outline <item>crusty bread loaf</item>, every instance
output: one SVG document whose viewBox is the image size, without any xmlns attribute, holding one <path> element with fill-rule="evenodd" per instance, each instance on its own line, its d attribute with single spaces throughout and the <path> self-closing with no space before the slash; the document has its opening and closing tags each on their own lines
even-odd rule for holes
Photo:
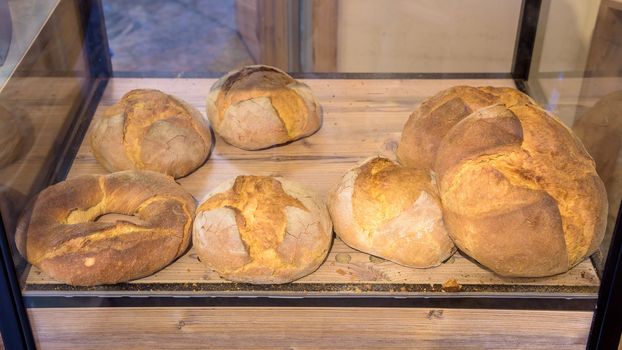
<svg viewBox="0 0 622 350">
<path fill-rule="evenodd" d="M 321 109 L 312 92 L 307 85 L 296 80 L 277 68 L 261 65 L 254 65 L 230 72 L 216 82 L 211 88 L 207 98 L 207 114 L 216 132 L 227 142 L 239 148 L 250 150 L 261 149 L 299 139 L 311 135 L 321 127 Z"/>
<path fill-rule="evenodd" d="M 209 156 L 212 145 L 212 137 L 207 119 L 196 109 L 180 99 L 156 90 L 140 89 L 127 92 L 120 101 L 111 107 L 101 116 L 95 119 L 90 136 L 90 145 L 96 159 L 110 172 L 133 169 L 157 171 L 178 178 L 188 175 L 202 165 Z"/>
<path fill-rule="evenodd" d="M 440 144 L 435 166 L 438 176 L 446 226 L 456 245 L 463 251 L 498 274 L 505 276 L 534 277 L 551 275 L 567 271 L 593 252 L 602 240 L 607 214 L 606 194 L 601 180 L 595 170 L 594 162 L 578 139 L 554 116 L 532 104 L 508 106 L 498 105 L 482 109 L 463 119 L 450 130 Z"/>
<path fill-rule="evenodd" d="M 530 97 L 515 89 L 502 87 L 484 87 L 456 86 L 440 92 L 423 102 L 410 116 L 404 127 L 399 145 L 397 149 L 397 158 L 402 165 L 419 168 L 432 168 L 435 161 L 438 147 L 442 139 L 455 124 L 475 111 L 485 107 L 500 103 L 509 106 L 527 103 L 534 103 Z"/>
<path fill-rule="evenodd" d="M 440 264 L 455 252 L 455 248 L 444 226 L 440 202 L 434 180 L 430 171 L 403 167 L 388 159 L 377 157 L 366 160 L 346 173 L 339 184 L 330 195 L 328 205 L 337 235 L 348 245 L 358 250 L 390 260 L 402 265 L 420 268 L 436 266 Z"/>
<path fill-rule="evenodd" d="M 55 279 L 71 285 L 93 285 L 118 283 L 150 275 L 166 266 L 183 253 L 189 244 L 195 205 L 194 199 L 169 176 L 149 171 L 126 171 L 103 175 L 87 175 L 68 180 L 49 187 L 39 194 L 30 213 L 22 216 L 16 235 L 18 250 L 28 261 Z M 110 213 L 133 215 L 135 219 L 109 222 L 96 221 L 100 216 Z"/>
<path fill-rule="evenodd" d="M 21 153 L 25 135 L 23 135 L 16 119 L 7 109 L 0 105 L 0 168 L 1 168 L 13 162 Z"/>
<path fill-rule="evenodd" d="M 257 176 L 239 176 L 220 185 L 209 194 L 197 210 L 193 233 L 193 244 L 202 262 L 219 273 L 223 277 L 233 281 L 259 284 L 291 282 L 316 270 L 326 257 L 332 242 L 332 225 L 325 205 L 317 195 L 294 183 L 281 178 Z"/>
</svg>

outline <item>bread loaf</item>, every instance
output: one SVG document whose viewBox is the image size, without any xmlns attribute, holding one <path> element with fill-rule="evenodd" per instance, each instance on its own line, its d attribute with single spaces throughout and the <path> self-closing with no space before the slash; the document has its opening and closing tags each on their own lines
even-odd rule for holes
<svg viewBox="0 0 622 350">
<path fill-rule="evenodd" d="M 442 139 L 454 125 L 475 111 L 485 107 L 500 103 L 509 106 L 527 103 L 534 103 L 530 97 L 515 89 L 502 87 L 484 87 L 456 86 L 440 92 L 423 102 L 410 116 L 404 127 L 399 145 L 397 149 L 397 158 L 402 165 L 419 168 L 432 168 L 436 159 L 437 149 Z"/>
<path fill-rule="evenodd" d="M 565 272 L 591 254 L 601 242 L 606 223 L 607 207 L 605 189 L 595 170 L 594 162 L 578 139 L 554 116 L 532 104 L 507 106 L 498 105 L 481 109 L 455 124 L 440 143 L 435 165 L 438 176 L 446 226 L 455 243 L 461 250 L 498 274 L 505 276 L 526 277 L 546 276 Z"/>
<path fill-rule="evenodd" d="M 376 157 L 367 160 L 347 172 L 329 198 L 329 209 L 337 235 L 348 245 L 358 250 L 387 259 L 402 265 L 420 268 L 436 266 L 454 254 L 455 248 L 444 226 L 440 202 L 434 180 L 430 171 L 403 167 L 385 158 Z"/>
<path fill-rule="evenodd" d="M 31 263 L 55 279 L 68 284 L 86 286 L 117 283 L 139 278 L 152 274 L 166 266 L 183 253 L 189 245 L 195 204 L 194 199 L 168 176 L 150 171 L 125 171 L 106 175 L 87 175 L 68 180 L 49 187 L 39 194 L 30 213 L 22 217 L 16 235 L 18 250 Z M 100 216 L 111 213 L 133 216 L 133 218 L 106 222 L 97 220 Z"/>
<path fill-rule="evenodd" d="M 311 135 L 319 129 L 321 124 L 321 109 L 312 92 L 307 85 L 296 80 L 277 68 L 261 65 L 253 65 L 229 73 L 217 81 L 211 88 L 207 98 L 207 114 L 216 132 L 228 143 L 236 147 L 248 150 L 257 150 L 299 139 Z"/>
<path fill-rule="evenodd" d="M 100 117 L 94 120 L 90 136 L 90 145 L 96 159 L 110 172 L 132 169 L 157 171 L 178 178 L 188 175 L 202 165 L 209 156 L 212 145 L 212 137 L 207 119 L 196 109 L 180 99 L 156 90 L 140 89 L 127 92 L 120 101 L 110 108 Z"/>
<path fill-rule="evenodd" d="M 332 225 L 325 205 L 317 195 L 294 183 L 281 178 L 257 176 L 239 176 L 217 187 L 209 194 L 197 210 L 193 233 L 193 244 L 202 262 L 225 278 L 233 281 L 259 284 L 274 283 L 286 283 L 302 277 L 316 270 L 325 259 L 332 241 Z"/>
</svg>

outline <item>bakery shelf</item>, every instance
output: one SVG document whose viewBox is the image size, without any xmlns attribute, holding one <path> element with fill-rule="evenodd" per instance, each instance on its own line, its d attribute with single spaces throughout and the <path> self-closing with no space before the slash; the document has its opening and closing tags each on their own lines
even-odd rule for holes
<svg viewBox="0 0 622 350">
<path fill-rule="evenodd" d="M 600 281 L 590 260 L 585 261 L 566 273 L 546 278 L 501 278 L 458 253 L 438 267 L 429 269 L 411 269 L 355 251 L 336 238 L 327 259 L 317 271 L 291 284 L 259 286 L 226 282 L 201 263 L 192 249 L 172 264 L 154 275 L 128 283 L 110 286 L 88 287 L 72 287 L 56 282 L 34 267 L 27 270 L 23 292 L 25 298 L 79 296 L 309 296 L 382 296 L 397 297 L 447 295 L 582 298 L 595 299 Z M 260 151 L 245 151 L 232 147 L 216 136 L 216 146 L 209 160 L 199 170 L 177 181 L 200 201 L 208 191 L 223 181 L 240 174 L 278 175 L 304 184 L 325 195 L 345 171 L 361 160 L 376 155 L 393 156 L 403 125 L 411 112 L 424 99 L 442 89 L 461 84 L 474 85 L 515 86 L 512 79 L 473 80 L 439 79 L 306 79 L 306 83 L 312 88 L 323 107 L 324 119 L 322 129 L 310 137 L 284 146 Z M 112 78 L 96 111 L 95 118 L 129 90 L 139 88 L 156 88 L 184 99 L 204 112 L 205 97 L 215 79 Z M 86 174 L 106 174 L 105 170 L 94 159 L 87 144 L 83 142 L 68 173 L 68 178 Z M 457 293 L 443 291 L 442 284 L 454 278 L 463 288 Z"/>
</svg>

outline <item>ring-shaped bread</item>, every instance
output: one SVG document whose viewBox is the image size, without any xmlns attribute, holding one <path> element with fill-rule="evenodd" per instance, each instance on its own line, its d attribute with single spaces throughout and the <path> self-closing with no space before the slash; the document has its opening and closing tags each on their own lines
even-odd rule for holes
<svg viewBox="0 0 622 350">
<path fill-rule="evenodd" d="M 194 199 L 169 176 L 149 171 L 126 171 L 103 175 L 87 175 L 64 181 L 47 188 L 39 194 L 29 214 L 23 216 L 17 231 L 16 238 L 19 251 L 28 261 L 55 279 L 71 285 L 81 285 L 85 286 L 117 283 L 148 276 L 168 265 L 185 251 L 189 244 L 195 205 Z M 134 216 L 134 220 L 96 221 L 99 217 L 111 213 Z"/>
</svg>

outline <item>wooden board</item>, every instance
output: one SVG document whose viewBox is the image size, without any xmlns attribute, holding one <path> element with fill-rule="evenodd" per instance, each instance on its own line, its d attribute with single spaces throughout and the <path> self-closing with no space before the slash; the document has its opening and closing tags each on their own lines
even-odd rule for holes
<svg viewBox="0 0 622 350">
<path fill-rule="evenodd" d="M 431 309 L 425 308 L 343 308 L 339 309 L 323 308 L 171 308 L 154 307 L 150 308 L 94 308 L 30 309 L 29 314 L 37 345 L 41 349 L 152 349 L 156 348 L 179 349 L 207 348 L 212 349 L 360 349 L 364 348 L 381 349 L 585 349 L 592 316 L 591 312 L 506 310 Z"/>
<path fill-rule="evenodd" d="M 254 152 L 237 149 L 217 138 L 215 148 L 208 162 L 195 172 L 178 181 L 196 198 L 201 200 L 208 191 L 223 181 L 240 174 L 277 175 L 300 182 L 324 195 L 339 180 L 343 173 L 362 159 L 380 154 L 392 157 L 398 142 L 403 125 L 411 112 L 423 99 L 442 89 L 459 84 L 513 86 L 512 80 L 316 80 L 305 80 L 317 95 L 324 111 L 324 120 L 322 129 L 309 138 L 280 147 Z M 534 293 L 591 294 L 597 291 L 599 281 L 591 262 L 585 261 L 567 273 L 547 278 L 517 279 L 499 277 L 458 253 L 439 267 L 430 269 L 414 269 L 405 267 L 355 251 L 336 239 L 325 263 L 315 272 L 294 283 L 262 289 L 247 285 L 233 285 L 219 278 L 216 273 L 205 268 L 198 260 L 192 249 L 167 268 L 149 277 L 119 286 L 87 288 L 72 288 L 58 284 L 36 268 L 30 269 L 24 295 L 69 295 L 98 293 L 123 295 L 141 292 L 194 294 L 199 293 L 281 293 L 404 293 L 441 292 L 441 284 L 450 279 L 455 279 L 464 286 L 463 292 L 482 293 Z M 115 78 L 110 82 L 96 113 L 96 117 L 128 91 L 135 88 L 157 88 L 180 97 L 204 112 L 206 94 L 214 79 L 143 79 Z M 105 170 L 95 161 L 88 146 L 83 144 L 69 174 L 69 179 L 84 174 L 106 174 Z"/>
</svg>

